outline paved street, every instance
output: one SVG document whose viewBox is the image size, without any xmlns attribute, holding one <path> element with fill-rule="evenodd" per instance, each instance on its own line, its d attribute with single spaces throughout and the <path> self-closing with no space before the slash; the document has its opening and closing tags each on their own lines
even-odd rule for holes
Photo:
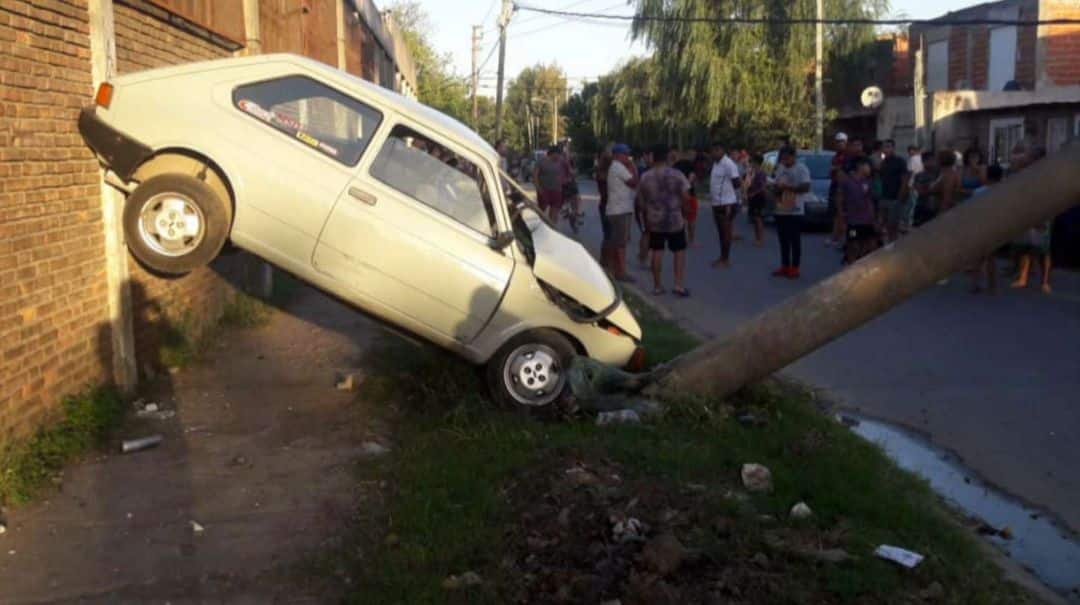
<svg viewBox="0 0 1080 605">
<path fill-rule="evenodd" d="M 1004 277 L 1004 292 L 995 297 L 969 295 L 967 276 L 958 276 L 948 284 L 926 292 L 785 369 L 791 376 L 829 391 L 833 397 L 861 413 L 913 428 L 959 456 L 986 479 L 1034 505 L 1048 509 L 1076 531 L 1080 531 L 1080 362 L 1080 274 L 1055 271 L 1053 296 L 1043 296 L 1035 286 L 1023 292 L 1009 291 Z M 815 233 L 804 238 L 803 278 L 799 281 L 779 280 L 768 275 L 779 263 L 775 232 L 768 227 L 763 249 L 752 246 L 750 227 L 741 216 L 736 230 L 747 239 L 735 243 L 730 270 L 713 270 L 709 264 L 718 254 L 717 237 L 708 208 L 703 207 L 698 227 L 699 248 L 689 251 L 687 285 L 693 296 L 685 301 L 669 294 L 660 298 L 665 306 L 709 335 L 723 336 L 746 319 L 839 270 L 839 252 L 823 247 L 824 235 Z M 595 183 L 582 182 L 587 217 L 581 240 L 595 253 L 600 243 L 600 229 L 596 214 Z M 643 288 L 648 285 L 647 271 L 637 268 L 636 260 L 630 263 Z M 670 261 L 665 279 L 671 289 Z"/>
</svg>

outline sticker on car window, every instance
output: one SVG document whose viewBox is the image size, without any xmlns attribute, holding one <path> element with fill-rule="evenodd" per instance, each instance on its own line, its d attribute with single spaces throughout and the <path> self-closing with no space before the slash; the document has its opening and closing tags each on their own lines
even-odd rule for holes
<svg viewBox="0 0 1080 605">
<path fill-rule="evenodd" d="M 300 140 L 315 148 L 318 148 L 320 143 L 318 140 L 304 132 L 298 131 L 295 136 Z"/>
<path fill-rule="evenodd" d="M 339 153 L 337 149 L 325 143 L 320 141 L 318 144 L 318 149 L 334 157 L 337 157 Z"/>
<path fill-rule="evenodd" d="M 289 129 L 299 131 L 301 127 L 300 123 L 288 116 L 279 112 L 271 112 L 273 124 L 274 123 Z"/>
<path fill-rule="evenodd" d="M 241 99 L 237 104 L 240 109 L 259 119 L 268 122 L 272 121 L 274 113 L 261 107 L 259 104 L 247 99 Z"/>
</svg>

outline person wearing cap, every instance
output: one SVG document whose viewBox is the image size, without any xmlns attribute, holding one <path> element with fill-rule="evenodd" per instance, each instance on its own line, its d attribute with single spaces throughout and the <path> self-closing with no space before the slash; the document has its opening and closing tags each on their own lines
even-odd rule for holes
<svg viewBox="0 0 1080 605">
<path fill-rule="evenodd" d="M 559 216 L 563 203 L 563 172 L 560 160 L 561 149 L 553 144 L 548 150 L 546 155 L 537 162 L 534 171 L 533 180 L 535 184 L 537 193 L 537 202 L 540 208 L 548 212 L 552 223 L 558 224 Z"/>
<path fill-rule="evenodd" d="M 833 225 L 830 237 L 826 239 L 825 245 L 831 247 L 838 247 L 842 245 L 845 232 L 845 225 L 843 219 L 842 212 L 837 203 L 837 197 L 840 183 L 845 177 L 845 166 L 849 159 L 847 154 L 848 136 L 843 132 L 837 132 L 834 138 L 835 148 L 835 154 L 831 161 L 830 184 L 828 196 L 829 211 L 833 216 Z"/>
<path fill-rule="evenodd" d="M 608 252 L 611 265 L 610 269 L 615 279 L 625 282 L 634 282 L 633 278 L 628 274 L 626 264 L 626 249 L 629 242 L 638 178 L 637 170 L 630 158 L 631 151 L 628 145 L 619 143 L 612 147 L 613 158 L 606 177 L 608 192 L 605 218 L 610 224 L 609 237 L 605 242 L 605 248 Z"/>
</svg>

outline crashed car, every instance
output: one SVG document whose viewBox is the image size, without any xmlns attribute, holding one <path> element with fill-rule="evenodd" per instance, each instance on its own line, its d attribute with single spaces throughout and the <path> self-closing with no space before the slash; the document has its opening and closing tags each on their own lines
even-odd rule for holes
<svg viewBox="0 0 1080 605">
<path fill-rule="evenodd" d="M 494 399 L 522 409 L 548 409 L 567 396 L 568 362 L 578 354 L 618 367 L 639 364 L 641 328 L 610 279 L 580 244 L 556 231 L 510 177 L 500 172 L 497 152 L 469 128 L 430 108 L 321 63 L 294 55 L 266 55 L 189 64 L 117 77 L 100 85 L 93 104 L 82 110 L 78 129 L 105 169 L 106 181 L 126 194 L 122 223 L 130 252 L 145 268 L 163 275 L 180 275 L 210 263 L 227 243 L 250 252 L 401 331 L 418 336 L 485 367 Z"/>
</svg>

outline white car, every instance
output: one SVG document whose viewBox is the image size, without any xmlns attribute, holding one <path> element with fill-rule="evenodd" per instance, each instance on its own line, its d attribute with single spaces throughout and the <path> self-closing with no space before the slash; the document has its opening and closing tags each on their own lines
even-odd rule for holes
<svg viewBox="0 0 1080 605">
<path fill-rule="evenodd" d="M 122 76 L 102 85 L 79 119 L 80 133 L 106 169 L 107 182 L 126 193 L 123 222 L 131 254 L 149 269 L 164 274 L 184 274 L 213 260 L 227 240 L 379 319 L 485 366 L 495 400 L 527 409 L 547 408 L 567 395 L 567 363 L 577 353 L 620 368 L 642 362 L 641 328 L 610 279 L 581 245 L 553 229 L 511 179 L 498 171 L 498 154 L 472 130 L 437 111 L 321 63 L 293 55 L 266 55 L 183 65 Z"/>
</svg>

